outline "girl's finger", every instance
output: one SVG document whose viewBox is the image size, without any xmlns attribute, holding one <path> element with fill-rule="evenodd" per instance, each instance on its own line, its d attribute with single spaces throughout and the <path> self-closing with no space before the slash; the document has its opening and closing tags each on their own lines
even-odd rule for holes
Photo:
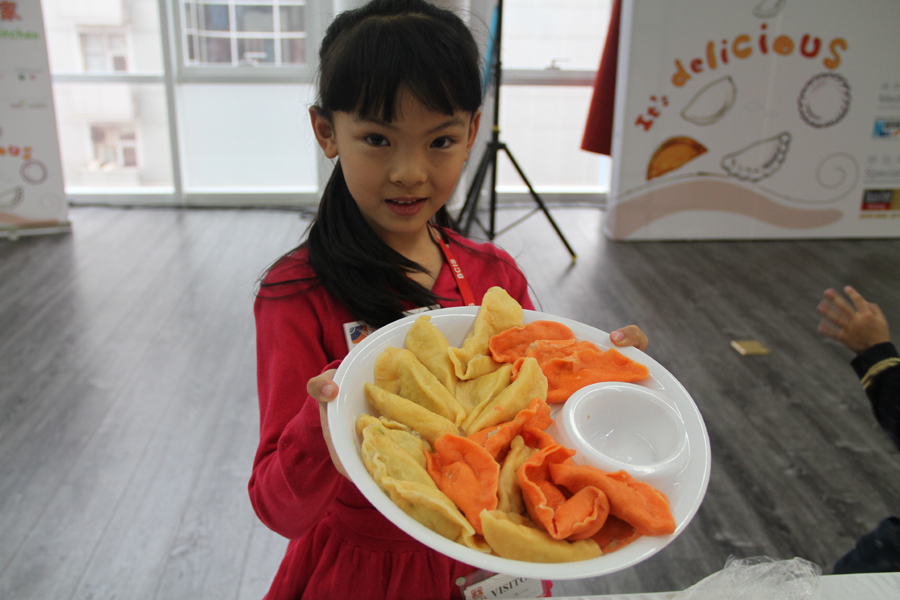
<svg viewBox="0 0 900 600">
<path fill-rule="evenodd" d="M 641 350 L 645 350 L 649 343 L 648 337 L 644 333 L 637 325 L 630 325 L 619 329 L 610 334 L 611 341 L 617 346 L 633 346 Z"/>
<path fill-rule="evenodd" d="M 852 286 L 845 286 L 844 291 L 852 302 L 857 312 L 867 312 L 869 309 L 869 304 L 862 295 L 857 292 Z"/>
<path fill-rule="evenodd" d="M 336 398 L 338 391 L 337 385 L 332 379 L 336 370 L 329 370 L 309 380 L 307 386 L 307 393 L 319 402 L 328 402 Z"/>
<path fill-rule="evenodd" d="M 817 313 L 832 323 L 839 324 L 843 322 L 845 317 L 843 313 L 839 311 L 833 302 L 823 299 L 816 308 Z"/>
</svg>

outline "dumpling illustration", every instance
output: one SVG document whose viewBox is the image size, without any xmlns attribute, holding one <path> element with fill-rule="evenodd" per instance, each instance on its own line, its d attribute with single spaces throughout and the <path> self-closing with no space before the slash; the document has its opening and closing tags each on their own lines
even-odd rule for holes
<svg viewBox="0 0 900 600">
<path fill-rule="evenodd" d="M 725 155 L 722 159 L 721 166 L 728 174 L 742 180 L 756 182 L 770 176 L 781 167 L 785 160 L 791 140 L 791 134 L 785 131 L 775 136 L 758 141 L 736 152 Z"/>
<path fill-rule="evenodd" d="M 707 148 L 692 138 L 684 136 L 677 136 L 664 141 L 654 152 L 648 164 L 647 175 L 648 180 L 655 178 L 678 168 L 697 157 L 707 152 Z"/>
<path fill-rule="evenodd" d="M 26 182 L 37 185 L 44 182 L 48 176 L 48 172 L 47 168 L 41 161 L 31 159 L 23 163 L 20 169 L 20 175 Z"/>
<path fill-rule="evenodd" d="M 781 11 L 787 0 L 762 0 L 753 10 L 753 15 L 759 18 L 764 19 L 771 18 L 777 15 Z"/>
<path fill-rule="evenodd" d="M 816 128 L 822 128 L 832 126 L 842 120 L 849 110 L 850 102 L 850 86 L 846 79 L 838 73 L 827 72 L 816 75 L 805 84 L 798 98 L 798 105 L 801 118 L 808 124 Z"/>
<path fill-rule="evenodd" d="M 24 195 L 24 190 L 22 186 L 17 186 L 0 192 L 0 208 L 7 210 L 14 208 L 20 204 Z"/>
<path fill-rule="evenodd" d="M 726 115 L 735 103 L 737 90 L 733 79 L 729 76 L 724 76 L 707 85 L 699 91 L 695 95 L 680 113 L 684 119 L 697 125 L 708 125 L 716 123 Z"/>
</svg>

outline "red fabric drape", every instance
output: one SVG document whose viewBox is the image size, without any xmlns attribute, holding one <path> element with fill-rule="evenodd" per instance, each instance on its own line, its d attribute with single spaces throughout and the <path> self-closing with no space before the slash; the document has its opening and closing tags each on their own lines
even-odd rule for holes
<svg viewBox="0 0 900 600">
<path fill-rule="evenodd" d="M 621 0 L 615 0 L 612 7 L 609 27 L 599 67 L 594 82 L 594 89 L 581 148 L 588 151 L 611 156 L 611 147 L 613 128 L 614 105 L 621 4 Z"/>
</svg>

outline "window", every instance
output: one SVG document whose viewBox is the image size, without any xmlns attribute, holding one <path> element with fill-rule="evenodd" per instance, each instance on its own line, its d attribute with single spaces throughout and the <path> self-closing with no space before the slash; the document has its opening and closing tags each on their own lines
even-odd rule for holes
<svg viewBox="0 0 900 600">
<path fill-rule="evenodd" d="M 91 139 L 93 146 L 94 167 L 98 169 L 109 169 L 121 167 L 138 167 L 135 129 L 133 125 L 125 124 L 91 125 Z"/>
<path fill-rule="evenodd" d="M 611 159 L 579 149 L 592 94 L 592 85 L 604 45 L 612 6 L 612 0 L 505 0 L 503 9 L 502 60 L 504 83 L 501 93 L 501 122 L 504 137 L 532 184 L 541 192 L 554 191 L 573 195 L 605 193 L 609 188 Z M 513 193 L 525 190 L 524 183 L 506 159 L 501 159 L 498 171 L 498 190 Z"/>
<path fill-rule="evenodd" d="M 62 160 L 68 195 L 88 201 L 118 197 L 123 202 L 271 206 L 315 203 L 330 165 L 322 159 L 310 129 L 306 109 L 313 101 L 316 52 L 321 34 L 335 13 L 363 4 L 365 0 L 42 0 Z M 596 195 L 608 186 L 608 159 L 579 150 L 579 143 L 612 0 L 505 0 L 503 38 L 504 90 L 501 94 L 503 137 L 541 194 Z M 494 0 L 434 0 L 466 16 L 480 40 L 486 37 Z M 503 157 L 498 172 L 500 193 L 519 194 L 524 184 Z M 477 157 L 491 131 L 483 122 Z M 552 147 L 554 160 L 541 160 Z M 171 18 L 160 20 L 159 7 Z"/>
<path fill-rule="evenodd" d="M 612 4 L 610 0 L 555 0 L 551 2 L 532 0 L 505 0 L 502 48 L 503 69 L 548 69 L 596 71 L 605 41 Z"/>
<path fill-rule="evenodd" d="M 306 4 L 304 0 L 217 0 L 201 1 L 181 0 L 180 11 L 184 64 L 188 66 L 281 66 L 306 64 L 307 60 Z"/>
<path fill-rule="evenodd" d="M 128 72 L 128 67 L 126 38 L 123 32 L 81 32 L 80 39 L 84 71 L 94 73 L 119 72 Z"/>
</svg>

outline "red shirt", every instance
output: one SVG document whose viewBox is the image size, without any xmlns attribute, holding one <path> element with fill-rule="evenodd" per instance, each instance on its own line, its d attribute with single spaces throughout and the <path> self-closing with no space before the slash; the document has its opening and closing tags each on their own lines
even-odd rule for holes
<svg viewBox="0 0 900 600">
<path fill-rule="evenodd" d="M 407 535 L 375 510 L 354 485 L 335 470 L 322 435 L 317 402 L 306 394 L 307 380 L 328 368 L 335 368 L 348 352 L 342 324 L 357 320 L 328 291 L 311 281 L 262 286 L 255 302 L 260 423 L 260 440 L 249 485 L 250 500 L 259 518 L 274 531 L 292 540 L 266 599 L 270 600 L 348 598 L 448 598 L 460 596 L 454 580 L 474 569 L 434 551 Z M 491 244 L 476 244 L 450 232 L 450 247 L 470 284 L 477 304 L 491 286 L 501 286 L 526 309 L 533 309 L 524 276 L 509 255 Z M 303 249 L 280 261 L 265 279 L 265 284 L 289 282 L 314 276 Z M 437 296 L 451 299 L 439 302 L 444 308 L 464 305 L 454 277 L 445 261 L 432 290 Z"/>
</svg>

